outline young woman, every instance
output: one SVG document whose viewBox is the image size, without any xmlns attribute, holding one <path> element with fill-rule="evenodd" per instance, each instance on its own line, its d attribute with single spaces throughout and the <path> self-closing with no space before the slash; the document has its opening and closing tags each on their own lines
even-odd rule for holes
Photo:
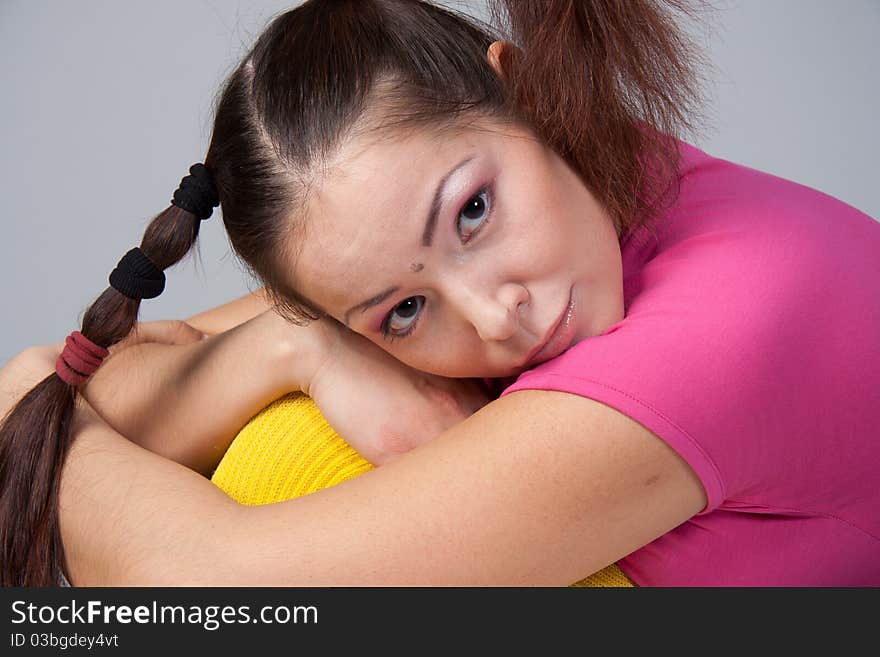
<svg viewBox="0 0 880 657">
<path fill-rule="evenodd" d="M 690 54 L 665 5 L 651 2 L 506 2 L 507 38 L 435 6 L 413 0 L 310 1 L 274 20 L 231 76 L 219 101 L 209 152 L 116 270 L 50 372 L 33 352 L 4 376 L 36 385 L 16 404 L 0 431 L 0 510 L 3 584 L 52 584 L 63 570 L 75 584 L 569 584 L 614 562 L 639 585 L 877 585 L 880 581 L 880 494 L 874 484 L 880 447 L 873 437 L 880 414 L 880 224 L 849 206 L 810 189 L 712 157 L 678 140 L 696 99 Z M 206 479 L 239 426 L 267 403 L 292 389 L 309 394 L 338 433 L 380 469 L 300 499 L 258 507 L 241 507 Z M 234 250 L 266 285 L 265 309 L 254 298 L 235 327 L 200 342 L 114 351 L 135 327 L 139 301 L 162 292 L 164 269 L 184 258 L 217 202 Z"/>
</svg>

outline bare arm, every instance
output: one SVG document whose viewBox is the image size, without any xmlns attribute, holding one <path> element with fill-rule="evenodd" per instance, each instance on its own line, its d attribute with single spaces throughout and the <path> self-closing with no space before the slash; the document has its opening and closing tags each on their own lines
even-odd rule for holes
<svg viewBox="0 0 880 657">
<path fill-rule="evenodd" d="M 108 425 L 137 444 L 207 476 L 214 469 L 238 431 L 258 411 L 288 391 L 303 391 L 314 397 L 331 425 L 363 456 L 376 465 L 382 465 L 458 423 L 486 404 L 489 399 L 481 381 L 448 379 L 410 369 L 365 339 L 329 320 L 320 320 L 303 327 L 293 326 L 270 309 L 208 340 L 192 342 L 199 335 L 185 337 L 184 344 L 138 343 L 113 352 L 82 391 L 89 404 Z M 52 371 L 61 345 L 49 345 L 28 349 L 0 372 L 9 385 L 8 405 Z M 149 322 L 144 328 L 144 336 L 154 331 L 163 340 L 179 333 L 174 322 Z M 334 364 L 318 386 L 313 385 L 320 365 L 328 361 Z"/>
<path fill-rule="evenodd" d="M 200 313 L 185 320 L 190 325 L 208 335 L 217 335 L 245 322 L 270 309 L 272 305 L 263 287 L 255 291 L 215 308 Z"/>
<path fill-rule="evenodd" d="M 111 354 L 80 392 L 110 426 L 138 444 L 206 475 L 216 466 L 235 434 L 256 412 L 284 393 L 301 389 L 321 355 L 312 329 L 295 327 L 274 314 L 262 289 L 189 319 L 186 324 L 172 321 L 147 322 L 144 335 L 132 335 L 123 342 L 110 348 Z M 4 414 L 27 391 L 52 372 L 56 358 L 63 348 L 62 344 L 33 346 L 15 357 L 0 370 L 0 409 Z M 191 329 L 192 325 L 200 331 L 215 336 L 201 342 Z"/>
<path fill-rule="evenodd" d="M 176 345 L 144 343 L 114 351 L 82 391 L 89 403 L 111 427 L 143 447 L 207 475 L 214 469 L 239 429 L 259 410 L 283 394 L 300 389 L 299 382 L 307 379 L 297 375 L 317 357 L 315 343 L 307 333 L 315 330 L 290 326 L 274 313 L 264 287 L 249 294 L 186 319 L 186 324 L 209 337 L 205 342 Z M 303 334 L 297 340 L 293 333 Z"/>
<path fill-rule="evenodd" d="M 203 478 L 125 441 L 88 411 L 77 414 L 77 440 L 64 470 L 61 493 L 61 526 L 71 579 L 79 585 L 385 585 L 393 584 L 564 585 L 604 567 L 676 526 L 705 507 L 704 491 L 692 470 L 663 442 L 639 424 L 599 402 L 566 393 L 524 390 L 495 401 L 440 436 L 381 468 L 334 487 L 299 499 L 261 507 L 239 507 Z"/>
<path fill-rule="evenodd" d="M 308 370 L 320 355 L 314 337 L 316 327 L 294 327 L 271 311 L 267 310 L 220 334 L 203 341 L 182 345 L 149 343 L 137 344 L 112 354 L 82 390 L 87 401 L 111 427 L 143 447 L 207 475 L 215 468 L 235 434 L 258 411 L 285 393 L 298 390 L 308 378 Z"/>
<path fill-rule="evenodd" d="M 302 327 L 294 326 L 270 310 L 201 343 L 178 346 L 148 344 L 133 346 L 108 359 L 88 385 L 85 395 L 90 405 L 115 429 L 143 447 L 207 475 L 216 466 L 235 434 L 254 414 L 287 391 L 302 391 L 312 396 L 331 425 L 358 453 L 375 465 L 384 464 L 466 418 L 489 401 L 481 381 L 444 378 L 415 370 L 401 363 L 363 337 L 326 318 Z M 129 372 L 141 373 L 135 380 Z"/>
</svg>

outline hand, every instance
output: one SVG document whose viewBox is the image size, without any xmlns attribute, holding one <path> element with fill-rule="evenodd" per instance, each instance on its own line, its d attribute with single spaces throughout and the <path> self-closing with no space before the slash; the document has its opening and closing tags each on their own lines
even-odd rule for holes
<svg viewBox="0 0 880 657">
<path fill-rule="evenodd" d="M 26 393 L 55 371 L 55 364 L 65 345 L 64 341 L 56 343 L 29 347 L 12 358 L 0 370 L 0 417 L 4 416 Z M 145 342 L 169 344 L 186 344 L 202 340 L 206 336 L 185 322 L 178 320 L 158 320 L 138 323 L 133 331 L 123 340 L 109 348 L 111 355 L 128 347 Z"/>
<path fill-rule="evenodd" d="M 129 334 L 121 341 L 111 346 L 108 350 L 112 354 L 131 346 L 147 342 L 174 345 L 182 345 L 200 341 L 208 338 L 207 334 L 200 331 L 183 320 L 157 320 L 145 322 L 138 322 Z M 65 346 L 61 343 L 61 347 Z"/>
<path fill-rule="evenodd" d="M 432 440 L 449 428 L 461 422 L 491 400 L 480 379 L 452 379 L 422 372 L 405 365 L 365 338 L 334 322 L 336 339 L 331 342 L 320 366 L 306 391 L 314 400 L 328 422 L 352 447 L 373 464 L 380 465 L 425 442 Z M 320 322 L 332 322 L 325 318 Z"/>
</svg>

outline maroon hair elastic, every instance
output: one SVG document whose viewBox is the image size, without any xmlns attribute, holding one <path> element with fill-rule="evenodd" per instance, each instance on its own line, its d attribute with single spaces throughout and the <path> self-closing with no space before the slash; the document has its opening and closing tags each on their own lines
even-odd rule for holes
<svg viewBox="0 0 880 657">
<path fill-rule="evenodd" d="M 95 372 L 109 353 L 109 351 L 97 345 L 87 338 L 80 331 L 74 331 L 65 340 L 65 347 L 56 361 L 55 371 L 60 378 L 70 385 L 75 386 L 82 384 Z"/>
</svg>

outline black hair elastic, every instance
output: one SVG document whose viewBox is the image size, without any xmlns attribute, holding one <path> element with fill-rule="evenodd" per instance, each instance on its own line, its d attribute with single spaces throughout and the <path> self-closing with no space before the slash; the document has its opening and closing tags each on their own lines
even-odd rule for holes
<svg viewBox="0 0 880 657">
<path fill-rule="evenodd" d="M 202 163 L 196 163 L 189 168 L 190 175 L 185 176 L 181 181 L 180 185 L 174 193 L 171 204 L 195 215 L 201 220 L 209 218 L 213 212 L 213 208 L 219 206 L 219 199 L 212 175 Z"/>
<path fill-rule="evenodd" d="M 126 253 L 111 273 L 109 279 L 110 285 L 120 293 L 132 299 L 150 299 L 159 296 L 165 288 L 165 273 L 157 268 L 138 246 Z"/>
</svg>

